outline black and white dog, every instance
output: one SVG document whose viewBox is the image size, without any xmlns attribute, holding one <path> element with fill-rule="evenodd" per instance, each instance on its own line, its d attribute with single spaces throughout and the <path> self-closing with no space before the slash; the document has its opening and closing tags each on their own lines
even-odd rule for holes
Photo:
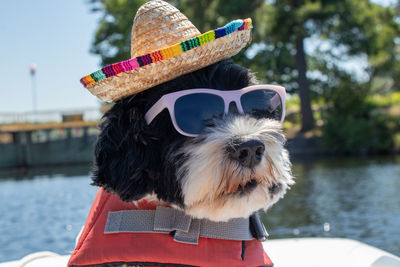
<svg viewBox="0 0 400 267">
<path fill-rule="evenodd" d="M 95 167 L 92 184 L 103 187 L 110 192 L 116 193 L 124 201 L 136 201 L 144 198 L 157 199 L 185 212 L 195 218 L 206 218 L 213 221 L 226 221 L 232 218 L 247 217 L 261 209 L 267 209 L 283 196 L 293 181 L 288 153 L 284 148 L 285 138 L 281 131 L 282 101 L 268 107 L 252 107 L 253 103 L 271 92 L 260 90 L 261 94 L 249 95 L 249 100 L 243 99 L 244 92 L 239 90 L 258 83 L 255 77 L 249 70 L 227 61 L 223 61 L 177 78 L 116 102 L 110 110 L 105 113 L 95 151 Z M 217 97 L 204 96 L 202 89 L 185 91 L 197 88 L 211 89 Z M 175 94 L 175 98 L 165 101 L 164 106 L 160 102 L 161 97 Z M 230 92 L 236 92 L 240 98 L 229 98 Z M 190 96 L 185 99 L 178 96 Z"/>
</svg>

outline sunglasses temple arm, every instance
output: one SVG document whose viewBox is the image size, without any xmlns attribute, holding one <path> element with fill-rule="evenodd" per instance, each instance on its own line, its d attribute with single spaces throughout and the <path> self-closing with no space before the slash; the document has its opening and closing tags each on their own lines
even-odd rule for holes
<svg viewBox="0 0 400 267">
<path fill-rule="evenodd" d="M 164 103 L 164 99 L 163 97 L 157 101 L 146 113 L 144 117 L 147 124 L 149 125 L 156 116 L 166 107 Z"/>
</svg>

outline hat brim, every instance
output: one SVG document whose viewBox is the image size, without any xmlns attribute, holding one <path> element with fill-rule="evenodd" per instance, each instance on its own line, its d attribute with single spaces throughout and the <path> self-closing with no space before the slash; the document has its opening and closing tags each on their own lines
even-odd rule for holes
<svg viewBox="0 0 400 267">
<path fill-rule="evenodd" d="M 111 102 L 133 94 L 135 94 L 180 76 L 197 70 L 220 61 L 231 57 L 235 55 L 251 41 L 251 19 L 232 21 L 223 27 L 213 30 L 171 46 L 128 60 L 107 66 L 91 74 L 87 75 L 81 79 L 81 83 L 94 95 L 103 101 Z"/>
</svg>

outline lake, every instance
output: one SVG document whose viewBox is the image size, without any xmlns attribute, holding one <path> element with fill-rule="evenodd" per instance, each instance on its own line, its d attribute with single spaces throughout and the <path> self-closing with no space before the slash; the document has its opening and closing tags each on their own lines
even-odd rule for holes
<svg viewBox="0 0 400 267">
<path fill-rule="evenodd" d="M 262 217 L 270 235 L 270 239 L 300 237 L 342 237 L 354 239 L 376 246 L 400 256 L 400 157 L 385 157 L 387 158 L 364 159 L 346 158 L 297 163 L 293 167 L 296 183 L 284 198 Z M 91 204 L 97 191 L 96 187 L 90 186 L 90 166 L 73 166 L 60 168 L 7 171 L 0 171 L 0 214 L 0 262 L 18 259 L 30 253 L 47 250 L 62 254 L 68 254 L 73 250 L 76 236 L 84 223 Z"/>
</svg>

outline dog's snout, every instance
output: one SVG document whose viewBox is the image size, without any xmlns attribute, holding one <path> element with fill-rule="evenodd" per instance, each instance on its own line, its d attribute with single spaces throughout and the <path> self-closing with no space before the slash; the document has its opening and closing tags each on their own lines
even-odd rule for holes
<svg viewBox="0 0 400 267">
<path fill-rule="evenodd" d="M 234 159 L 239 161 L 243 166 L 247 167 L 252 168 L 258 164 L 261 160 L 264 154 L 265 148 L 264 144 L 261 142 L 257 140 L 250 140 L 239 144 L 235 144 L 233 148 L 230 152 L 230 156 Z"/>
</svg>

